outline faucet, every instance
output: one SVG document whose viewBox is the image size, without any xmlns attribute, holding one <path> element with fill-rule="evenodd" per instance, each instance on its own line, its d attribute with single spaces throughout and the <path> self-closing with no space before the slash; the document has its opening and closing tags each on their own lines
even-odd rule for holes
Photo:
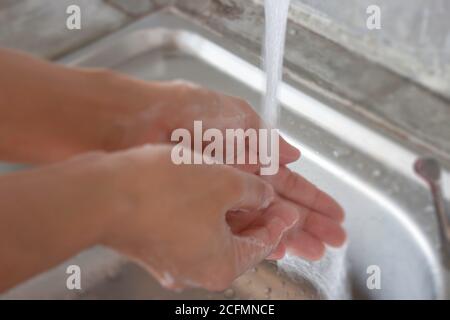
<svg viewBox="0 0 450 320">
<path fill-rule="evenodd" d="M 426 181 L 430 188 L 433 199 L 434 206 L 436 211 L 439 225 L 441 242 L 441 248 L 445 266 L 450 269 L 450 218 L 447 206 L 446 205 L 442 190 L 441 175 L 441 167 L 436 159 L 424 157 L 415 161 L 414 168 L 416 173 Z"/>
</svg>

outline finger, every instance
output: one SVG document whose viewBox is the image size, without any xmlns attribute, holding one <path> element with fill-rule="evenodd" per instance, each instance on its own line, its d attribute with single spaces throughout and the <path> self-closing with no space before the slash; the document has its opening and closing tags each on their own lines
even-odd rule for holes
<svg viewBox="0 0 450 320">
<path fill-rule="evenodd" d="M 280 165 L 285 165 L 293 162 L 299 159 L 301 156 L 300 150 L 299 150 L 290 144 L 280 135 L 279 148 L 280 157 L 279 161 Z"/>
<path fill-rule="evenodd" d="M 240 163 L 238 164 L 238 153 L 233 153 L 234 159 L 231 160 L 233 166 L 238 168 L 243 171 L 257 173 L 260 171 L 261 166 L 263 166 L 260 155 L 258 151 L 259 145 L 259 136 L 258 138 L 257 145 L 251 146 L 247 138 L 245 147 L 246 148 L 239 153 L 244 153 L 240 156 L 246 160 L 244 164 Z M 300 158 L 300 151 L 291 145 L 279 135 L 276 136 L 279 138 L 279 150 L 278 154 L 271 154 L 272 161 L 276 161 L 272 157 L 278 157 L 278 161 L 277 161 L 279 165 L 286 165 L 290 163 L 294 162 Z M 256 163 L 252 160 L 251 162 L 250 159 L 256 159 Z M 267 150 L 270 150 L 270 146 L 268 146 Z M 227 149 L 225 147 L 225 155 Z"/>
<path fill-rule="evenodd" d="M 249 211 L 245 212 L 241 211 L 230 211 L 226 213 L 226 220 L 231 229 L 232 233 L 237 234 L 247 228 L 251 225 L 255 226 L 259 226 L 263 224 L 260 220 L 264 220 L 267 215 L 262 216 L 262 210 L 256 211 Z M 304 208 L 300 208 L 304 210 L 299 209 L 299 217 L 298 221 L 297 226 L 301 228 L 303 224 L 311 210 Z M 286 202 L 292 206 L 297 207 L 295 203 L 288 200 L 282 198 L 276 195 L 274 201 L 275 202 Z"/>
<path fill-rule="evenodd" d="M 227 211 L 257 211 L 268 207 L 275 198 L 275 193 L 273 187 L 268 183 L 256 175 L 248 173 L 238 170 L 232 169 L 236 179 L 231 193 L 234 198 L 232 201 L 230 206 Z"/>
<path fill-rule="evenodd" d="M 247 163 L 245 164 L 233 164 L 232 167 L 236 168 L 242 171 L 255 174 L 259 173 L 261 166 L 258 162 L 258 164 L 251 164 Z"/>
<path fill-rule="evenodd" d="M 346 240 L 346 233 L 341 224 L 338 222 L 320 213 L 305 207 L 300 206 L 289 200 L 281 199 L 276 201 L 287 201 L 297 208 L 299 215 L 299 219 L 295 228 L 290 233 L 301 231 L 302 230 L 310 234 L 324 243 L 334 247 L 339 247 L 343 245 Z"/>
<path fill-rule="evenodd" d="M 328 195 L 319 189 L 314 185 L 298 174 L 283 166 L 282 166 L 277 174 L 272 176 L 264 176 L 263 179 L 264 179 L 272 184 L 277 192 L 282 196 L 298 204 L 298 205 L 307 207 L 319 212 L 339 222 L 342 222 L 344 218 L 344 211 L 336 201 Z"/>
<path fill-rule="evenodd" d="M 319 240 L 310 234 L 304 231 L 299 231 L 291 234 L 285 239 L 283 241 L 288 253 L 313 261 L 316 261 L 322 258 L 325 252 L 325 245 Z"/>
<path fill-rule="evenodd" d="M 280 155 L 279 164 L 284 165 L 293 162 L 299 159 L 301 155 L 300 151 L 295 147 L 289 143 L 279 134 L 279 157 Z M 247 102 L 241 100 L 241 104 L 247 115 L 246 118 L 246 128 L 265 129 L 273 129 L 262 120 L 262 119 Z"/>
<path fill-rule="evenodd" d="M 335 247 L 339 247 L 343 245 L 346 240 L 346 234 L 344 230 L 340 224 L 333 220 L 323 215 L 314 212 L 309 214 L 304 224 L 303 229 L 306 232 L 310 234 L 319 240 L 331 246 Z"/>
<path fill-rule="evenodd" d="M 276 248 L 276 249 L 272 251 L 266 259 L 271 260 L 279 260 L 283 258 L 286 252 L 286 247 L 283 242 L 280 242 Z"/>
<path fill-rule="evenodd" d="M 235 259 L 239 271 L 242 272 L 258 263 L 268 256 L 279 243 L 286 232 L 294 227 L 298 220 L 298 214 L 295 208 L 285 203 L 274 203 L 262 214 L 258 222 L 234 237 Z"/>
<path fill-rule="evenodd" d="M 250 211 L 246 212 L 240 211 L 229 211 L 226 215 L 226 221 L 229 226 L 230 226 L 232 233 L 237 234 L 247 228 L 261 215 L 261 211 Z"/>
<path fill-rule="evenodd" d="M 323 243 L 327 244 L 334 247 L 339 247 L 346 241 L 346 233 L 340 224 L 333 220 L 323 215 L 308 208 L 298 206 L 288 200 L 280 199 L 276 201 L 287 202 L 297 208 L 299 216 L 297 224 L 288 233 L 283 236 L 283 239 L 277 247 L 267 258 L 271 260 L 278 260 L 283 258 L 286 251 L 294 251 L 299 255 L 307 259 L 316 260 L 320 258 L 324 249 Z M 301 238 L 297 242 L 297 237 Z M 312 246 L 309 242 L 313 242 Z M 301 233 L 307 233 L 304 235 Z"/>
</svg>

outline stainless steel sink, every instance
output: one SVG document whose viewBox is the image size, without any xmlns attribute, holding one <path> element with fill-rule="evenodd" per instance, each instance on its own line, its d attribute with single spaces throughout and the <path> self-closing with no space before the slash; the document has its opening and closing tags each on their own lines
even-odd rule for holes
<svg viewBox="0 0 450 320">
<path fill-rule="evenodd" d="M 264 263 L 237 279 L 230 290 L 220 293 L 211 293 L 198 289 L 177 293 L 164 290 L 139 267 L 119 256 L 102 248 L 95 248 L 83 253 L 51 271 L 27 282 L 6 294 L 2 298 L 120 298 L 129 299 L 138 298 L 165 299 L 190 298 L 194 299 L 239 298 L 306 299 L 319 298 L 400 299 L 449 299 L 449 272 L 445 267 L 441 256 L 437 221 L 428 187 L 414 174 L 413 164 L 418 155 L 382 135 L 335 111 L 332 101 L 324 96 L 314 94 L 296 83 L 283 83 L 280 96 L 283 106 L 280 123 L 282 133 L 303 151 L 303 158 L 291 167 L 335 197 L 345 208 L 347 214 L 346 227 L 350 236 L 345 254 L 330 250 L 328 261 L 309 263 L 290 257 L 278 264 Z M 263 73 L 249 61 L 254 61 L 254 54 L 234 45 L 231 41 L 212 33 L 174 11 L 163 11 L 148 17 L 130 26 L 62 59 L 61 63 L 84 66 L 112 68 L 139 78 L 150 80 L 185 79 L 247 99 L 255 108 L 259 107 L 263 81 Z M 65 266 L 78 263 L 82 270 L 82 292 L 68 291 L 65 287 Z M 381 289 L 368 289 L 368 267 L 376 265 L 381 272 Z"/>
</svg>

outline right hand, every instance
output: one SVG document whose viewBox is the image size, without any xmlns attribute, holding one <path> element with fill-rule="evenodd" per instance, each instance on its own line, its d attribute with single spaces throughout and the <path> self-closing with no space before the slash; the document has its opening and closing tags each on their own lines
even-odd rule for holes
<svg viewBox="0 0 450 320">
<path fill-rule="evenodd" d="M 175 289 L 191 286 L 203 287 L 209 290 L 222 290 L 228 287 L 235 278 L 267 257 L 277 246 L 285 233 L 297 224 L 298 214 L 296 208 L 285 203 L 273 203 L 275 193 L 271 185 L 259 177 L 225 165 L 174 165 L 170 159 L 171 146 L 145 146 L 104 156 L 103 163 L 113 169 L 114 183 L 109 187 L 111 191 L 109 208 L 114 214 L 101 240 L 102 244 L 109 246 L 139 262 L 151 272 L 164 286 Z M 258 212 L 258 216 L 251 224 L 235 233 L 231 230 L 226 218 L 227 212 L 235 215 L 245 211 L 250 212 Z"/>
</svg>

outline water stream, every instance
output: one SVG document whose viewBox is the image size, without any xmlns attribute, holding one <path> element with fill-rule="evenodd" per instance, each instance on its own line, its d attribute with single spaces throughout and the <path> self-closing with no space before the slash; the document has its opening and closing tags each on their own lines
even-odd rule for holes
<svg viewBox="0 0 450 320">
<path fill-rule="evenodd" d="M 263 49 L 264 63 L 264 68 L 266 72 L 266 93 L 263 102 L 262 115 L 264 120 L 273 128 L 277 128 L 278 122 L 279 111 L 278 94 L 279 84 L 282 78 L 283 60 L 284 54 L 286 27 L 290 0 L 265 0 L 265 40 Z"/>
<path fill-rule="evenodd" d="M 265 0 L 265 38 L 263 51 L 264 61 L 264 67 L 266 74 L 266 93 L 263 100 L 262 111 L 262 116 L 264 121 L 273 128 L 278 128 L 279 114 L 280 108 L 278 98 L 278 91 L 282 78 L 283 62 L 287 22 L 290 0 Z M 350 299 L 350 292 L 347 274 L 346 252 L 346 248 L 329 250 L 321 261 L 315 262 L 309 262 L 294 256 L 288 255 L 278 263 L 279 268 L 285 272 L 294 279 L 303 278 L 309 280 L 317 289 L 319 293 L 323 298 L 334 299 Z"/>
</svg>

